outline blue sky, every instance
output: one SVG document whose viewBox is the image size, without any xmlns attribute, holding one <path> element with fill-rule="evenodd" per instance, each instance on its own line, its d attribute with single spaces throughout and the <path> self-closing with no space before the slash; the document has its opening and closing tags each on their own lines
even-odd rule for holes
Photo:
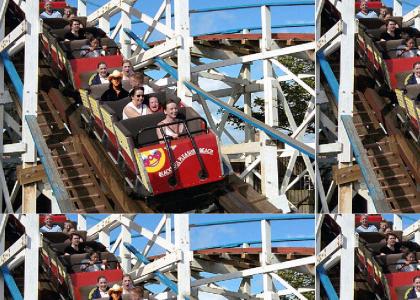
<svg viewBox="0 0 420 300">
<path fill-rule="evenodd" d="M 218 247 L 228 244 L 235 243 L 241 243 L 249 241 L 261 240 L 260 221 L 250 223 L 232 224 L 223 224 L 215 226 L 192 228 L 190 231 L 191 249 L 196 249 Z M 304 216 L 311 219 L 289 220 L 275 220 L 271 222 L 272 232 L 272 238 L 275 239 L 314 237 L 314 220 L 312 216 L 306 215 Z M 212 215 L 194 214 L 190 214 L 190 224 L 202 224 L 208 222 L 218 222 L 259 218 L 274 218 L 279 215 L 231 214 L 216 214 Z M 140 225 L 152 231 L 158 223 L 162 216 L 159 214 L 138 214 L 134 220 Z M 273 246 L 284 247 L 296 246 L 297 247 L 314 247 L 314 240 L 308 241 L 273 243 Z M 88 216 L 88 228 L 92 226 L 108 215 L 97 214 Z M 262 288 L 262 276 L 255 276 L 252 283 L 254 293 L 260 292 Z M 231 289 L 237 288 L 239 284 L 239 280 L 229 280 L 221 283 L 221 286 Z M 134 238 L 132 244 L 141 251 L 146 243 L 146 239 L 142 238 Z M 154 255 L 163 253 L 163 249 L 159 247 L 154 247 L 149 255 Z M 226 298 L 203 294 L 200 299 L 224 299 Z M 115 229 L 111 234 L 111 240 L 116 239 L 121 229 Z M 154 291 L 159 291 L 163 287 L 156 285 L 149 287 Z M 66 217 L 77 222 L 77 215 L 73 214 Z M 257 247 L 261 245 L 255 244 L 250 247 Z M 208 276 L 206 273 L 202 275 Z"/>
</svg>

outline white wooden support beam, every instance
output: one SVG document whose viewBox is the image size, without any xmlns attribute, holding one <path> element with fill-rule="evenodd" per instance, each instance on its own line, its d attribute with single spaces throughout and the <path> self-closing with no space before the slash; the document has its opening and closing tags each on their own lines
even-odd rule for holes
<svg viewBox="0 0 420 300">
<path fill-rule="evenodd" d="M 238 292 L 234 292 L 218 287 L 212 287 L 204 286 L 199 288 L 200 291 L 207 293 L 209 293 L 222 296 L 224 297 L 228 297 L 228 299 L 255 300 L 259 300 L 263 299 L 263 298 L 250 295 Z"/>
<path fill-rule="evenodd" d="M 110 38 L 115 40 L 117 35 L 118 35 L 122 28 L 122 22 L 120 19 L 119 22 L 118 22 L 110 36 Z"/>
<path fill-rule="evenodd" d="M 177 250 L 181 251 L 182 256 L 182 260 L 178 262 L 177 270 L 178 282 L 178 291 L 177 300 L 184 300 L 184 298 L 189 297 L 191 292 L 191 276 L 190 263 L 192 260 L 192 254 L 190 250 L 189 218 L 189 214 L 174 214 L 175 238 L 175 243 Z"/>
<path fill-rule="evenodd" d="M 23 168 L 32 167 L 35 162 L 36 164 L 36 151 L 34 141 L 26 119 L 27 115 L 37 115 L 38 97 L 38 55 L 34 55 L 34 53 L 39 53 L 39 34 L 40 30 L 39 13 L 39 0 L 34 0 L 26 2 L 26 8 L 30 13 L 26 15 L 27 29 L 25 34 L 24 73 L 23 87 L 22 120 L 22 142 L 27 145 L 27 150 L 22 156 Z M 22 209 L 23 213 L 36 213 L 36 183 L 32 183 L 23 186 L 22 203 Z"/>
<path fill-rule="evenodd" d="M 176 265 L 176 263 L 180 262 L 182 259 L 182 253 L 179 251 L 175 251 L 160 258 L 148 264 L 138 268 L 135 272 L 135 277 L 137 278 L 146 276 L 153 273 L 157 271 L 167 270 L 167 267 L 172 266 L 171 269 L 175 269 Z"/>
<path fill-rule="evenodd" d="M 419 19 L 420 17 L 420 6 L 418 6 L 403 16 L 403 23 L 407 23 L 413 20 L 414 19 L 415 21 Z M 416 26 L 414 27 L 418 29 Z"/>
<path fill-rule="evenodd" d="M 191 81 L 191 50 L 193 43 L 190 31 L 189 0 L 183 1 L 174 1 L 175 26 L 175 30 L 176 34 L 182 36 L 182 46 L 177 49 L 178 76 L 177 91 L 177 96 L 182 99 L 186 106 L 192 106 L 192 94 L 190 90 L 182 83 L 185 81 Z"/>
<path fill-rule="evenodd" d="M 271 264 L 272 253 L 271 250 L 272 245 L 271 244 L 271 225 L 269 221 L 265 220 L 261 220 L 261 231 L 262 251 L 260 257 L 260 264 L 263 268 Z M 263 290 L 264 300 L 271 300 L 278 299 L 278 296 L 274 292 L 274 287 L 272 279 L 269 273 L 263 273 Z"/>
<path fill-rule="evenodd" d="M 77 217 L 77 230 L 81 230 L 83 231 L 87 230 L 87 223 L 86 216 L 82 214 L 78 214 Z"/>
<path fill-rule="evenodd" d="M 25 153 L 26 151 L 26 144 L 19 142 L 20 143 L 8 144 L 3 145 L 3 154 L 21 153 Z"/>
<path fill-rule="evenodd" d="M 259 60 L 268 59 L 300 52 L 302 52 L 316 49 L 315 48 L 315 42 L 311 42 L 302 44 L 264 52 L 265 53 L 259 53 L 242 56 L 237 58 L 229 59 L 223 61 L 211 63 L 193 67 L 192 70 L 193 73 L 227 66 L 238 64 L 242 64 Z"/>
<path fill-rule="evenodd" d="M 152 231 L 149 230 L 137 224 L 131 220 L 128 219 L 123 217 L 122 219 L 121 217 L 121 223 L 132 230 L 136 231 L 136 232 L 150 240 L 154 239 L 156 244 L 165 249 L 171 252 L 175 251 L 175 245 L 171 243 L 167 242 L 167 240 L 159 236 L 155 236 Z"/>
<path fill-rule="evenodd" d="M 0 5 L 0 24 L 3 23 L 4 23 L 5 19 L 5 15 L 7 8 L 9 0 L 3 0 L 1 4 Z M 3 36 L 1 34 L 0 36 L 0 41 Z M 1 24 L 0 26 L 1 28 Z"/>
<path fill-rule="evenodd" d="M 99 242 L 103 244 L 107 249 L 109 252 L 110 248 L 110 234 L 109 230 L 105 228 L 99 232 Z"/>
<path fill-rule="evenodd" d="M 340 225 L 343 238 L 342 248 L 341 253 L 340 274 L 340 300 L 354 300 L 354 270 L 355 262 L 354 258 L 355 238 L 355 218 L 353 214 L 343 214 L 341 220 Z M 354 8 L 354 2 L 353 5 Z"/>
<path fill-rule="evenodd" d="M 11 201 L 10 195 L 8 190 L 3 167 L 2 160 L 0 160 L 0 187 L 1 185 L 2 189 L 0 189 L 3 193 L 3 198 L 6 204 L 6 212 L 9 213 L 13 213 L 13 207 Z"/>
<path fill-rule="evenodd" d="M 119 226 L 118 221 L 121 219 L 120 215 L 115 214 L 111 214 L 104 219 L 99 222 L 92 227 L 88 229 L 87 234 L 88 239 L 91 240 L 95 240 L 101 231 L 105 229 L 111 230 Z"/>
<path fill-rule="evenodd" d="M 343 242 L 343 235 L 339 235 L 332 241 L 323 249 L 317 254 L 317 262 L 316 260 L 317 265 L 322 265 L 330 256 L 336 252 L 341 249 Z"/>
<path fill-rule="evenodd" d="M 27 236 L 26 234 L 22 235 L 22 236 L 0 255 L 0 266 L 4 266 L 4 265 L 9 263 L 13 258 L 16 255 L 22 251 L 27 245 Z M 2 238 L 4 238 L 4 234 L 3 233 Z"/>
<path fill-rule="evenodd" d="M 405 229 L 403 231 L 403 237 L 408 237 L 406 238 L 412 237 L 413 234 L 420 231 L 420 220 L 417 220 L 417 221 L 409 226 Z M 402 230 L 402 228 L 403 227 L 398 227 L 401 228 L 401 229 L 395 228 L 395 217 L 394 220 L 394 226 L 393 230 Z"/>
<path fill-rule="evenodd" d="M 99 19 L 99 28 L 103 30 L 109 37 L 110 34 L 110 18 L 109 14 L 105 13 Z"/>
<path fill-rule="evenodd" d="M 332 41 L 337 37 L 343 32 L 343 22 L 344 21 L 340 20 L 332 27 L 322 36 L 318 39 L 316 44 L 317 46 L 316 51 L 323 51 L 330 43 Z"/>
<path fill-rule="evenodd" d="M 338 142 L 343 145 L 343 149 L 342 153 L 338 155 L 338 168 L 344 168 L 350 166 L 353 160 L 352 149 L 348 136 L 341 117 L 343 115 L 353 115 L 354 85 L 354 51 L 356 26 L 354 21 L 355 9 L 355 0 L 349 0 L 343 3 L 342 17 L 343 23 L 343 29 L 342 40 L 340 50 L 340 71 L 338 109 Z M 338 194 L 338 211 L 342 213 L 352 213 L 352 196 L 353 184 L 351 183 L 339 185 Z"/>
<path fill-rule="evenodd" d="M 331 154 L 335 155 L 342 152 L 343 147 L 342 144 L 338 143 L 331 143 L 327 144 L 323 144 L 319 145 L 319 149 L 318 154 L 323 154 L 328 155 L 326 154 Z"/>
<path fill-rule="evenodd" d="M 87 17 L 87 22 L 89 23 L 93 23 L 98 22 L 98 21 L 103 15 L 108 14 L 110 18 L 111 16 L 111 11 L 115 8 L 120 6 L 121 0 L 111 0 L 101 7 L 99 8 L 88 16 Z"/>
<path fill-rule="evenodd" d="M 121 1 L 120 5 L 121 11 L 121 20 L 122 28 L 131 30 L 132 26 L 131 19 L 131 14 L 130 14 L 132 6 L 130 2 L 126 1 Z M 121 46 L 121 52 L 124 57 L 127 58 L 131 57 L 131 40 L 124 30 L 121 30 L 120 33 L 119 37 L 120 37 L 119 41 Z"/>
<path fill-rule="evenodd" d="M 246 85 L 250 84 L 250 81 L 251 80 L 240 77 L 242 78 L 237 77 L 239 78 L 230 77 L 226 75 L 222 74 L 210 73 L 207 71 L 201 71 L 203 72 L 199 72 L 198 74 L 200 77 L 209 79 L 222 81 L 225 83 L 229 82 L 230 83 L 237 84 Z"/>
<path fill-rule="evenodd" d="M 159 21 L 168 8 L 168 4 L 166 0 L 163 0 L 160 7 L 159 8 L 155 14 L 154 18 L 153 16 L 153 21 L 155 22 L 159 22 Z M 146 43 L 150 37 L 154 30 L 154 26 L 149 26 L 143 35 L 142 41 Z M 170 26 L 168 29 L 171 30 Z M 166 26 L 168 27 L 167 24 L 166 22 Z M 170 7 L 170 2 L 169 5 Z"/>
<path fill-rule="evenodd" d="M 204 285 L 211 283 L 233 279 L 237 278 L 241 278 L 255 275 L 260 274 L 268 273 L 300 266 L 304 266 L 315 263 L 315 256 L 307 257 L 288 261 L 269 265 L 270 266 L 252 268 L 247 270 L 239 271 L 207 278 L 196 280 L 191 283 L 193 287 Z"/>
<path fill-rule="evenodd" d="M 13 43 L 23 36 L 26 32 L 27 23 L 24 19 L 20 24 L 13 29 L 9 34 L 2 39 L 0 39 L 0 52 L 4 51 L 5 50 L 10 47 Z"/>
<path fill-rule="evenodd" d="M 172 30 L 172 14 L 171 9 L 172 11 L 171 4 L 171 0 L 164 0 L 166 5 L 165 10 L 165 19 L 167 30 Z M 170 37 L 166 37 L 167 40 Z"/>
<path fill-rule="evenodd" d="M 124 246 L 124 242 L 125 243 L 131 244 L 132 242 L 131 231 L 130 233 L 131 226 L 128 226 L 124 224 L 122 224 L 121 229 L 121 243 L 120 247 L 121 267 L 125 273 L 127 273 L 131 271 L 131 252 Z M 131 219 L 134 216 L 130 216 Z"/>
<path fill-rule="evenodd" d="M 315 90 L 312 88 L 296 75 L 290 71 L 287 67 L 280 63 L 278 60 L 274 59 L 270 59 L 270 60 L 273 64 L 279 68 L 289 76 L 303 88 L 311 95 L 314 97 L 315 97 Z"/>
<path fill-rule="evenodd" d="M 34 267 L 38 269 L 39 263 L 40 234 L 39 231 L 39 216 L 36 214 L 26 214 L 26 219 L 25 232 L 27 237 L 27 241 L 25 253 L 25 261 L 24 294 L 24 300 L 38 300 L 38 293 L 35 291 L 38 291 L 39 275 L 37 271 L 34 271 Z M 36 2 L 37 6 L 39 1 L 33 1 Z M 37 54 L 35 58 L 38 58 Z M 27 7 L 31 7 L 30 5 Z"/>
<path fill-rule="evenodd" d="M 260 150 L 261 166 L 261 172 L 262 178 L 261 185 L 262 193 L 267 197 L 268 201 L 278 208 L 282 209 L 285 214 L 291 211 L 287 201 L 279 196 L 280 187 L 279 186 L 278 176 L 273 176 L 273 174 L 278 174 L 278 164 L 273 162 L 277 162 L 277 144 L 266 134 L 260 131 L 261 152 Z M 273 127 L 278 126 L 278 97 L 276 89 L 273 85 L 273 83 L 278 81 L 274 80 L 274 75 L 272 63 L 269 59 L 264 59 L 262 62 L 263 69 L 264 91 L 264 112 L 265 124 Z M 271 9 L 267 6 L 261 6 L 262 33 L 261 46 L 261 54 L 263 55 L 271 50 L 272 43 L 271 20 Z"/>
<path fill-rule="evenodd" d="M 86 0 L 77 0 L 77 10 L 78 16 L 87 16 L 87 11 Z"/>
<path fill-rule="evenodd" d="M 166 239 L 168 243 L 172 243 L 172 222 L 171 215 L 167 215 L 169 214 L 165 215 L 165 239 Z M 167 249 L 166 253 L 168 254 L 169 252 Z"/>
<path fill-rule="evenodd" d="M 130 60 L 135 69 L 137 69 L 139 65 L 145 62 L 157 57 L 161 57 L 162 55 L 171 51 L 177 49 L 182 46 L 182 39 L 179 35 L 175 37 L 170 39 L 150 49 L 130 58 Z"/>
<path fill-rule="evenodd" d="M 163 24 L 159 22 L 154 21 L 153 18 L 141 12 L 135 8 L 131 8 L 131 15 L 137 18 L 141 21 L 150 26 L 154 26 L 154 29 L 158 31 L 166 36 L 171 38 L 175 36 L 176 35 L 174 30 L 170 30 Z"/>
<path fill-rule="evenodd" d="M 239 178 L 243 179 L 244 178 L 261 162 L 261 160 L 260 156 L 257 156 L 253 162 L 249 165 L 248 166 L 239 176 Z"/>
<path fill-rule="evenodd" d="M 115 254 L 117 250 L 120 246 L 122 241 L 122 234 L 121 232 L 118 236 L 111 249 L 110 252 Z"/>
<path fill-rule="evenodd" d="M 396 16 L 401 16 L 403 15 L 402 2 L 401 0 L 393 0 L 393 15 Z"/>
<path fill-rule="evenodd" d="M 403 230 L 403 226 L 402 219 L 401 215 L 395 214 L 393 216 L 393 230 L 397 230 L 398 231 Z"/>
<path fill-rule="evenodd" d="M 285 280 L 275 273 L 270 273 L 270 275 L 273 279 L 277 280 L 280 284 L 286 288 L 290 295 L 291 294 L 292 294 L 301 300 L 307 300 L 307 298 L 306 297 L 302 295 L 302 293 L 292 286 Z"/>
</svg>

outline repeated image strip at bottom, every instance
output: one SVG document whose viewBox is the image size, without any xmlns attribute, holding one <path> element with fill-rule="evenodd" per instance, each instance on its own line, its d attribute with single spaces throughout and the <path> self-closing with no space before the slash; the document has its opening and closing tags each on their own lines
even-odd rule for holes
<svg viewBox="0 0 420 300">
<path fill-rule="evenodd" d="M 121 215 L 83 215 L 79 214 L 55 215 L 28 215 L 1 215 L 1 232 L 3 253 L 0 258 L 2 275 L 0 285 L 4 284 L 2 299 L 75 299 L 79 300 L 96 299 L 201 299 L 205 300 L 240 299 L 315 299 L 315 217 L 311 215 L 215 215 L 183 214 L 165 215 L 155 214 Z"/>
<path fill-rule="evenodd" d="M 317 215 L 316 237 L 317 259 L 316 264 L 317 278 L 316 287 L 318 299 L 378 299 L 401 300 L 416 299 L 420 298 L 420 214 L 374 214 L 366 215 L 339 214 L 335 215 Z"/>
</svg>

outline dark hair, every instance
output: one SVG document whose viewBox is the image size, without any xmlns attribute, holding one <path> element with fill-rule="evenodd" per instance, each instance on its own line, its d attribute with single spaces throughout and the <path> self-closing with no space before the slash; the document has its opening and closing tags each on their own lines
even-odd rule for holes
<svg viewBox="0 0 420 300">
<path fill-rule="evenodd" d="M 89 43 L 93 41 L 94 40 L 98 40 L 99 44 L 100 42 L 100 38 L 97 37 L 92 35 L 93 36 L 90 36 L 88 40 L 89 40 Z"/>
<path fill-rule="evenodd" d="M 69 21 L 70 27 L 73 26 L 74 21 L 75 22 L 79 22 L 77 23 L 81 24 L 80 20 L 75 18 L 74 18 Z"/>
<path fill-rule="evenodd" d="M 134 288 L 130 290 L 131 295 L 132 294 L 136 294 L 138 296 L 144 297 L 144 288 L 142 287 L 134 287 Z"/>
<path fill-rule="evenodd" d="M 178 103 L 171 99 L 167 99 L 163 105 L 163 108 L 165 109 L 168 107 L 166 106 L 172 103 L 176 103 L 174 104 L 178 105 Z"/>
<path fill-rule="evenodd" d="M 415 276 L 413 279 L 413 283 L 414 283 L 416 279 L 420 279 L 420 276 Z"/>
<path fill-rule="evenodd" d="M 386 26 L 388 26 L 390 22 L 395 22 L 393 23 L 397 24 L 396 20 L 392 19 L 387 19 L 386 22 Z"/>
<path fill-rule="evenodd" d="M 418 65 L 420 65 L 420 61 L 418 61 L 413 64 L 413 69 Z"/>
<path fill-rule="evenodd" d="M 404 43 L 405 46 L 407 44 L 409 40 L 414 40 L 415 46 L 417 43 L 416 42 L 416 38 L 408 35 L 404 40 L 403 44 Z"/>
<path fill-rule="evenodd" d="M 397 235 L 393 233 L 388 233 L 386 236 L 386 240 L 387 242 L 390 236 L 395 236 L 393 237 L 397 238 Z"/>
<path fill-rule="evenodd" d="M 99 282 L 100 279 L 104 278 L 106 280 L 108 279 L 104 276 L 102 275 L 97 278 L 97 282 Z"/>
<path fill-rule="evenodd" d="M 408 255 L 412 253 L 412 255 L 413 253 L 416 259 L 416 252 L 414 251 L 409 251 L 404 253 L 403 252 L 402 258 L 405 259 L 406 259 Z"/>
<path fill-rule="evenodd" d="M 141 81 L 142 84 L 144 81 L 144 75 L 140 72 L 136 72 L 132 73 L 129 77 Z"/>
<path fill-rule="evenodd" d="M 78 233 L 75 232 L 71 233 L 69 237 L 71 242 L 71 240 L 72 240 L 74 236 L 79 236 L 77 237 L 81 238 L 81 235 Z"/>
<path fill-rule="evenodd" d="M 103 61 L 99 61 L 101 62 L 98 62 L 97 67 L 98 69 L 100 65 L 103 64 L 106 66 L 108 65 Z"/>
<path fill-rule="evenodd" d="M 129 92 L 129 96 L 132 97 L 133 97 L 136 92 L 136 91 L 140 90 L 144 92 L 144 87 L 135 87 Z"/>
<path fill-rule="evenodd" d="M 90 251 L 88 255 L 89 255 L 89 259 L 93 254 L 97 254 L 99 258 L 100 254 L 98 251 Z"/>
</svg>

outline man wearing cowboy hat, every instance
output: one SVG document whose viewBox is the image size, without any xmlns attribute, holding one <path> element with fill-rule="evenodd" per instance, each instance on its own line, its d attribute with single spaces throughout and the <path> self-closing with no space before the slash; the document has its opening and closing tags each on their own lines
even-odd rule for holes
<svg viewBox="0 0 420 300">
<path fill-rule="evenodd" d="M 123 77 L 121 72 L 117 70 L 114 70 L 108 77 L 109 83 L 110 81 L 109 89 L 104 92 L 101 97 L 101 101 L 113 101 L 121 99 L 129 96 L 129 93 L 122 87 L 122 83 L 121 82 Z"/>
<path fill-rule="evenodd" d="M 115 300 L 121 300 L 122 298 L 122 292 L 123 290 L 121 286 L 117 284 L 115 284 L 108 290 L 108 294 L 110 297 L 110 299 Z"/>
</svg>

